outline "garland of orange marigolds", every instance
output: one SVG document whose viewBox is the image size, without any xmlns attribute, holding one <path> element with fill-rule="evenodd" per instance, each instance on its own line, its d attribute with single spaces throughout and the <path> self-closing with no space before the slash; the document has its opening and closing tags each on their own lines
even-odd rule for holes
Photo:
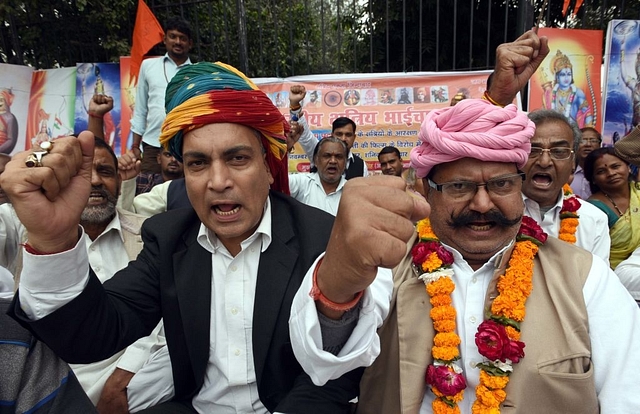
<svg viewBox="0 0 640 414">
<path fill-rule="evenodd" d="M 479 325 L 475 341 L 480 353 L 486 360 L 476 366 L 481 369 L 480 382 L 476 390 L 476 398 L 472 410 L 473 414 L 500 413 L 499 407 L 506 397 L 505 389 L 514 365 L 524 356 L 524 343 L 520 342 L 520 325 L 525 315 L 525 303 L 532 289 L 533 261 L 538 249 L 546 240 L 547 236 L 533 219 L 524 216 L 505 275 L 499 277 L 497 287 L 499 293 L 492 305 L 488 318 Z M 432 350 L 433 363 L 428 366 L 425 379 L 436 397 L 432 404 L 433 414 L 460 414 L 458 403 L 462 401 L 467 383 L 460 363 L 459 345 L 461 341 L 456 332 L 456 311 L 452 304 L 451 294 L 455 289 L 452 254 L 446 250 L 432 230 L 428 218 L 417 223 L 417 230 L 420 240 L 412 249 L 413 266 L 420 279 L 425 283 L 432 307 L 430 314 L 436 333 Z"/>
</svg>

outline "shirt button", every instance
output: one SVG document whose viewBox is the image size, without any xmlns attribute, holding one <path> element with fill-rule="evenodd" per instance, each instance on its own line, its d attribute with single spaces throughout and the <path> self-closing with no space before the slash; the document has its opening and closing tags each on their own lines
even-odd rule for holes
<svg viewBox="0 0 640 414">
<path fill-rule="evenodd" d="M 234 356 L 239 356 L 240 354 L 240 350 L 238 349 L 236 349 L 234 353 L 236 355 Z"/>
<path fill-rule="evenodd" d="M 473 284 L 477 283 L 477 277 L 473 277 L 472 279 L 472 283 L 475 283 Z"/>
<path fill-rule="evenodd" d="M 475 323 L 476 321 L 476 317 L 473 316 L 469 318 L 470 322 Z"/>
<path fill-rule="evenodd" d="M 99 267 L 95 267 L 94 270 L 96 272 L 98 272 L 102 269 Z"/>
<path fill-rule="evenodd" d="M 95 251 L 96 250 L 95 246 L 91 246 L 90 249 L 91 251 Z"/>
<path fill-rule="evenodd" d="M 232 272 L 236 272 L 237 270 L 237 266 L 233 265 L 233 267 L 232 265 L 230 269 Z"/>
<path fill-rule="evenodd" d="M 471 368 L 476 368 L 477 364 L 475 361 L 471 361 L 470 360 L 469 365 Z"/>
<path fill-rule="evenodd" d="M 236 315 L 238 312 L 237 307 L 236 309 L 235 307 L 231 309 L 231 313 L 234 315 Z"/>
</svg>

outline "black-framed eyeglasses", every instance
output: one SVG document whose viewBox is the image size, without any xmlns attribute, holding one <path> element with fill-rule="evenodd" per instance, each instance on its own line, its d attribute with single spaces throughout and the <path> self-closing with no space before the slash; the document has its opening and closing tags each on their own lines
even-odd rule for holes
<svg viewBox="0 0 640 414">
<path fill-rule="evenodd" d="M 557 160 L 565 160 L 571 157 L 574 152 L 571 148 L 567 147 L 556 147 L 547 149 L 538 147 L 532 147 L 530 153 L 529 158 L 536 158 L 541 156 L 544 152 L 548 152 L 551 158 Z"/>
<path fill-rule="evenodd" d="M 525 173 L 518 173 L 509 175 L 501 176 L 491 179 L 483 183 L 479 183 L 471 181 L 454 181 L 438 184 L 429 179 L 427 180 L 430 187 L 457 201 L 464 201 L 471 200 L 477 192 L 479 187 L 484 187 L 490 196 L 496 196 L 501 197 L 510 195 L 520 191 L 525 177 Z"/>
</svg>

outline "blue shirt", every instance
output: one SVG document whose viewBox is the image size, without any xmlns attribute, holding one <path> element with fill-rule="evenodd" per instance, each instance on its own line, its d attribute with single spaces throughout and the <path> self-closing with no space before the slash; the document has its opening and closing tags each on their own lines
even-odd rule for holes
<svg viewBox="0 0 640 414">
<path fill-rule="evenodd" d="M 142 141 L 147 144 L 156 147 L 160 147 L 159 138 L 161 127 L 166 115 L 165 108 L 165 94 L 167 86 L 169 82 L 181 67 L 192 64 L 189 58 L 179 67 L 166 53 L 163 57 L 146 59 L 142 63 L 139 74 L 136 95 L 135 107 L 131 123 L 131 131 L 142 136 Z"/>
</svg>

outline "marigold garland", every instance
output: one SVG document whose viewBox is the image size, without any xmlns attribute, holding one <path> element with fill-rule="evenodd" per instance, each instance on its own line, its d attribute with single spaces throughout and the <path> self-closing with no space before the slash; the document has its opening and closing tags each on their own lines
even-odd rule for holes
<svg viewBox="0 0 640 414">
<path fill-rule="evenodd" d="M 578 197 L 574 195 L 569 185 L 565 184 L 563 187 L 563 205 L 560 214 L 561 222 L 560 224 L 559 239 L 574 245 L 577 239 L 575 235 L 579 224 L 579 216 L 577 212 L 581 205 Z"/>
<path fill-rule="evenodd" d="M 480 382 L 476 389 L 476 399 L 472 408 L 473 414 L 500 414 L 500 404 L 506 399 L 506 388 L 512 368 L 524 355 L 524 343 L 520 342 L 520 324 L 525 318 L 525 303 L 532 290 L 533 262 L 539 246 L 546 241 L 547 236 L 533 219 L 524 217 L 505 275 L 500 276 L 497 284 L 498 294 L 491 306 L 491 314 L 478 328 L 476 343 L 486 362 L 477 365 L 481 369 Z M 456 311 L 452 304 L 451 294 L 455 288 L 452 269 L 453 257 L 441 244 L 432 230 L 428 218 L 418 222 L 416 227 L 421 241 L 412 250 L 414 270 L 425 283 L 432 307 L 430 314 L 436 332 L 432 354 L 434 361 L 427 369 L 425 378 L 435 396 L 432 407 L 435 414 L 460 414 L 458 403 L 462 401 L 466 384 L 462 369 L 457 362 L 460 358 L 458 347 L 461 341 L 456 332 Z"/>
</svg>

